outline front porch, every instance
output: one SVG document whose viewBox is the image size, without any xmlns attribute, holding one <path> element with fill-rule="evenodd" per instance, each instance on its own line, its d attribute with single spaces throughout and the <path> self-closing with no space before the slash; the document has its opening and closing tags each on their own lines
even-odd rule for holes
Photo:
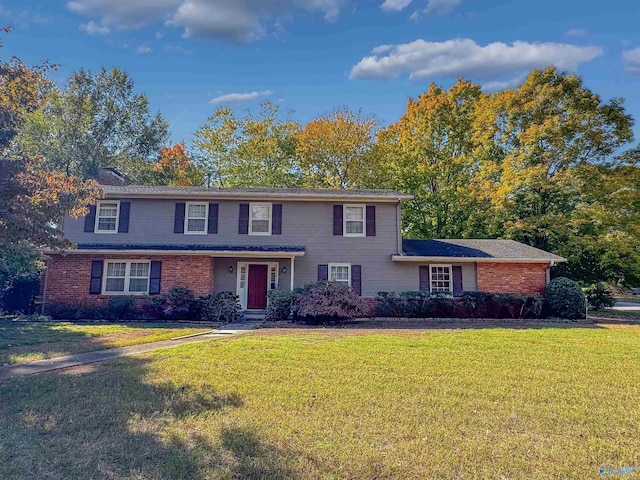
<svg viewBox="0 0 640 480">
<path fill-rule="evenodd" d="M 263 313 L 267 306 L 267 295 L 269 291 L 278 288 L 285 290 L 293 290 L 295 283 L 295 272 L 296 258 L 305 252 L 295 252 L 295 254 L 290 253 L 278 255 L 272 253 L 270 257 L 251 255 L 232 257 L 214 257 L 214 291 L 232 291 L 238 295 L 242 308 L 249 313 Z"/>
</svg>

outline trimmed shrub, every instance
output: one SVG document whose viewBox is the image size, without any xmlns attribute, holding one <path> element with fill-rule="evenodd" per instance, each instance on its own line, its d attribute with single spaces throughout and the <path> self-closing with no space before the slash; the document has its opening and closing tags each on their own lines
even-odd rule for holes
<svg viewBox="0 0 640 480">
<path fill-rule="evenodd" d="M 164 314 L 166 309 L 167 309 L 166 296 L 162 295 L 153 295 L 155 296 L 150 296 L 145 299 L 140 308 L 140 313 L 143 319 L 148 320 L 160 320 L 164 318 Z"/>
<path fill-rule="evenodd" d="M 290 315 L 295 295 L 293 292 L 282 290 L 278 288 L 268 292 L 268 303 L 266 311 L 265 318 L 268 321 L 281 321 L 288 320 Z"/>
<path fill-rule="evenodd" d="M 78 310 L 78 305 L 69 304 L 63 303 L 50 303 L 45 305 L 45 314 L 51 316 L 54 320 L 69 320 L 76 319 L 76 314 Z"/>
<path fill-rule="evenodd" d="M 294 321 L 300 321 L 314 323 L 330 322 L 335 323 L 366 315 L 367 306 L 363 299 L 359 296 L 348 286 L 334 282 L 319 282 L 308 285 L 301 289 L 297 289 L 292 306 Z"/>
<path fill-rule="evenodd" d="M 174 287 L 164 296 L 166 308 L 164 312 L 165 317 L 177 320 L 196 319 L 199 315 L 199 302 L 195 298 L 193 294 L 188 288 L 182 287 Z"/>
<path fill-rule="evenodd" d="M 113 320 L 120 320 L 133 319 L 137 317 L 137 313 L 135 309 L 135 296 L 115 296 L 110 298 L 109 299 L 107 305 L 107 318 Z"/>
<path fill-rule="evenodd" d="M 224 322 L 229 323 L 238 319 L 242 313 L 242 309 L 239 301 L 239 297 L 232 292 L 219 292 L 204 296 L 199 298 L 199 307 L 200 313 L 199 318 L 204 321 L 219 322 Z"/>
<path fill-rule="evenodd" d="M 52 321 L 51 317 L 47 315 L 40 315 L 42 314 L 32 313 L 34 314 L 26 315 L 19 315 L 16 319 L 16 321 L 27 322 L 45 322 Z"/>
<path fill-rule="evenodd" d="M 11 278 L 5 290 L 0 295 L 0 306 L 5 310 L 11 313 L 19 313 L 28 314 L 33 311 L 34 301 L 39 292 L 40 282 L 38 275 L 20 275 Z"/>
<path fill-rule="evenodd" d="M 408 291 L 396 293 L 379 292 L 376 301 L 376 315 L 381 316 L 416 318 L 496 318 L 529 319 L 540 318 L 542 314 L 543 298 L 539 296 L 506 294 L 496 294 L 484 292 L 465 292 L 455 297 L 447 295 Z"/>
<path fill-rule="evenodd" d="M 544 311 L 547 316 L 558 317 L 568 319 L 584 319 L 586 316 L 586 299 L 584 294 L 579 286 L 576 282 L 565 277 L 559 277 L 550 281 L 547 285 L 545 293 Z"/>
<path fill-rule="evenodd" d="M 587 291 L 586 295 L 587 301 L 590 307 L 594 310 L 599 310 L 605 308 L 609 308 L 614 306 L 616 302 L 615 298 L 613 296 L 611 291 L 607 289 L 603 283 L 598 283 Z"/>
</svg>

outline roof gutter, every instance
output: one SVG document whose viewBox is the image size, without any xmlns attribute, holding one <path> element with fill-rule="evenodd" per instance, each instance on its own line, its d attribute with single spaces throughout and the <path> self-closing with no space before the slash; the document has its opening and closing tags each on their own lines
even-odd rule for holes
<svg viewBox="0 0 640 480">
<path fill-rule="evenodd" d="M 48 250 L 44 252 L 45 254 L 74 255 L 80 254 L 105 255 L 161 255 L 170 256 L 193 255 L 223 257 L 248 257 L 271 258 L 289 258 L 293 256 L 298 257 L 304 256 L 305 252 L 295 251 L 279 251 L 275 252 L 261 251 L 234 251 L 202 250 L 163 250 L 141 249 L 124 249 L 120 250 L 114 249 L 72 249 L 70 250 L 64 250 L 60 251 Z"/>
<path fill-rule="evenodd" d="M 105 198 L 111 199 L 132 198 L 165 199 L 200 199 L 261 200 L 284 201 L 323 201 L 346 202 L 362 202 L 393 203 L 412 199 L 413 197 L 409 195 L 395 196 L 375 196 L 369 195 L 365 196 L 347 195 L 294 194 L 248 192 L 239 193 L 231 192 L 194 192 L 190 193 L 184 192 L 163 192 L 159 193 L 139 192 L 129 192 L 125 191 L 117 192 L 109 192 L 105 191 Z"/>
<path fill-rule="evenodd" d="M 551 267 L 556 263 L 566 262 L 567 260 L 563 258 L 550 259 L 548 258 L 509 258 L 487 257 L 455 257 L 433 256 L 392 255 L 392 261 L 397 262 L 426 262 L 449 263 L 520 263 L 551 263 Z"/>
</svg>

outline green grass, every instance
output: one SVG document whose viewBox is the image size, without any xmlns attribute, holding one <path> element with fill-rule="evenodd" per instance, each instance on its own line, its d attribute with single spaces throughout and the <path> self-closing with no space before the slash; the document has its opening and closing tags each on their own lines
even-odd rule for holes
<svg viewBox="0 0 640 480">
<path fill-rule="evenodd" d="M 67 372 L 14 379 L 0 386 L 0 474 L 5 478 L 109 478 L 113 479 L 298 478 L 350 479 L 599 478 L 599 466 L 640 465 L 640 326 L 599 327 L 552 326 L 514 329 L 503 328 L 415 331 L 312 330 L 260 331 L 233 338 L 189 345 L 109 362 Z"/>
<path fill-rule="evenodd" d="M 629 296 L 624 296 L 616 297 L 616 301 L 635 303 L 640 303 L 640 296 L 636 295 L 633 295 Z"/>
<path fill-rule="evenodd" d="M 0 365 L 21 363 L 62 356 L 69 354 L 126 346 L 169 339 L 173 337 L 206 331 L 211 328 L 193 328 L 178 324 L 97 324 L 0 322 Z"/>
</svg>

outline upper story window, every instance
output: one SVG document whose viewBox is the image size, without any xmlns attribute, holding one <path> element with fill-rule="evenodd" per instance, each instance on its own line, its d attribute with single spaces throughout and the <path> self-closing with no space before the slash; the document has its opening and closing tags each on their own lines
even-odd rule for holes
<svg viewBox="0 0 640 480">
<path fill-rule="evenodd" d="M 103 283 L 103 294 L 147 294 L 149 290 L 150 262 L 146 261 L 129 261 L 120 260 L 116 261 L 105 261 L 106 265 Z"/>
<path fill-rule="evenodd" d="M 328 264 L 328 280 L 334 282 L 340 283 L 351 287 L 351 273 L 350 275 L 351 265 L 349 264 Z"/>
<path fill-rule="evenodd" d="M 96 208 L 96 214 L 95 233 L 117 233 L 118 226 L 120 201 L 98 201 Z"/>
<path fill-rule="evenodd" d="M 431 264 L 429 269 L 430 273 L 430 292 L 453 292 L 453 286 L 452 269 L 451 265 L 435 264 Z"/>
<path fill-rule="evenodd" d="M 365 205 L 343 205 L 344 210 L 343 214 L 344 224 L 343 230 L 344 232 L 344 236 L 366 236 L 366 224 Z"/>
<path fill-rule="evenodd" d="M 268 203 L 251 203 L 249 206 L 249 235 L 271 235 L 272 215 L 272 204 Z"/>
<path fill-rule="evenodd" d="M 196 203 L 188 202 L 186 205 L 185 224 L 184 231 L 187 234 L 207 234 L 208 207 L 208 203 Z"/>
</svg>

